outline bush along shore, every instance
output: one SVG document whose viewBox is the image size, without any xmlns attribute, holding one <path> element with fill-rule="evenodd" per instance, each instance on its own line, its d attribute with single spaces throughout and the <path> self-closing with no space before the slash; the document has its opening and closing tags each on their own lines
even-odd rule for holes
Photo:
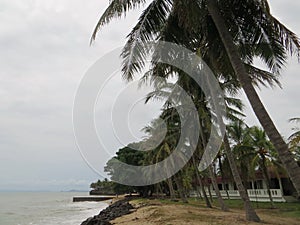
<svg viewBox="0 0 300 225">
<path fill-rule="evenodd" d="M 99 214 L 89 218 L 85 221 L 80 224 L 82 225 L 111 225 L 110 221 L 122 216 L 125 215 L 132 213 L 134 211 L 134 207 L 129 203 L 130 199 L 131 198 L 127 198 L 120 200 L 112 204 L 105 209 L 100 212 Z"/>
</svg>

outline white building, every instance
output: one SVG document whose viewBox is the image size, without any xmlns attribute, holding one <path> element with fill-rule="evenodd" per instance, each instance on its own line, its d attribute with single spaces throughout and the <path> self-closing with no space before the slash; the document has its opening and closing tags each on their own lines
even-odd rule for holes
<svg viewBox="0 0 300 225">
<path fill-rule="evenodd" d="M 295 194 L 295 190 L 290 180 L 286 176 L 277 174 L 276 176 L 270 172 L 270 182 L 271 188 L 270 190 L 272 198 L 274 202 L 289 202 L 297 200 L 293 195 Z M 247 187 L 247 191 L 250 199 L 252 201 L 265 202 L 269 202 L 270 200 L 267 189 L 267 185 L 261 173 L 258 171 L 255 176 L 257 176 L 255 180 L 248 181 Z M 217 177 L 217 181 L 219 189 L 223 198 L 226 199 L 240 199 L 240 195 L 234 182 L 229 179 L 222 180 L 222 177 Z M 205 185 L 205 189 L 208 196 L 210 192 L 213 197 L 217 197 L 210 179 L 202 180 Z M 191 197 L 195 197 L 199 195 L 197 191 L 192 191 L 190 195 Z M 199 187 L 198 190 L 202 190 Z"/>
</svg>

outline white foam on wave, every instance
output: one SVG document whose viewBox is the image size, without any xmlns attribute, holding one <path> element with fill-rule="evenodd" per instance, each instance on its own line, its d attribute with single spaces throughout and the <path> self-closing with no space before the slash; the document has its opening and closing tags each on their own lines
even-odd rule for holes
<svg viewBox="0 0 300 225">
<path fill-rule="evenodd" d="M 51 216 L 43 218 L 43 221 L 39 221 L 42 223 L 40 224 L 51 225 L 55 225 L 59 224 L 64 225 L 79 225 L 88 218 L 99 214 L 101 210 L 105 209 L 108 205 L 107 203 L 99 202 L 76 202 L 78 203 L 73 203 L 69 204 L 66 206 L 64 211 L 62 212 L 55 213 Z"/>
</svg>

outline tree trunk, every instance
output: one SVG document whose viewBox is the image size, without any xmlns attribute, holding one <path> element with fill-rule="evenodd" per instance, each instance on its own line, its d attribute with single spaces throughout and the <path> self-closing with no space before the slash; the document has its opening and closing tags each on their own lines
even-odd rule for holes
<svg viewBox="0 0 300 225">
<path fill-rule="evenodd" d="M 213 168 L 213 167 L 211 164 L 208 168 L 209 174 L 210 177 L 218 199 L 220 206 L 223 211 L 230 211 L 224 202 L 224 201 L 222 197 L 218 186 L 217 183 Z M 206 136 L 203 131 L 201 125 L 199 131 L 202 141 L 203 149 L 205 149 L 206 145 Z M 211 201 L 212 203 L 213 201 L 213 199 L 211 194 L 210 185 L 208 189 Z"/>
<path fill-rule="evenodd" d="M 197 180 L 199 184 L 204 198 L 206 205 L 208 208 L 212 208 L 212 206 L 209 200 L 205 190 L 204 187 L 201 177 L 198 170 L 198 166 L 196 164 L 194 157 L 192 157 L 192 161 L 195 168 L 195 172 L 196 174 Z"/>
<path fill-rule="evenodd" d="M 206 187 L 208 187 L 208 191 L 210 199 L 210 200 L 213 204 L 213 199 L 211 191 L 211 185 L 210 184 Z"/>
<path fill-rule="evenodd" d="M 194 155 L 192 158 L 192 162 L 195 169 L 195 173 L 197 182 L 196 186 L 196 190 L 198 194 L 200 199 L 203 200 L 203 198 L 201 192 L 201 186 L 202 184 L 200 178 L 201 180 L 200 175 L 198 169 L 195 162 Z M 199 189 L 200 186 L 200 191 Z M 199 184 L 199 188 L 198 186 Z"/>
<path fill-rule="evenodd" d="M 250 202 L 250 201 L 247 190 L 245 188 L 242 182 L 242 180 L 238 171 L 238 170 L 235 159 L 230 147 L 227 135 L 225 132 L 224 139 L 224 147 L 225 153 L 227 156 L 233 177 L 238 189 L 239 193 L 244 204 L 244 207 L 246 215 L 246 219 L 249 221 L 260 222 L 260 219 L 256 213 Z M 223 123 L 223 118 L 218 118 L 219 123 Z M 207 1 L 211 4 L 211 0 Z M 210 83 L 208 79 L 208 83 L 210 86 Z"/>
<path fill-rule="evenodd" d="M 217 196 L 220 206 L 223 211 L 229 211 L 229 210 L 222 197 L 218 186 L 214 171 L 213 170 L 212 166 L 211 164 L 208 168 L 209 172 L 212 182 L 213 186 L 214 186 L 215 192 Z"/>
<path fill-rule="evenodd" d="M 244 203 L 244 206 L 246 214 L 246 218 L 247 220 L 256 222 L 260 222 L 260 219 L 256 213 L 250 202 L 250 200 L 247 191 L 244 186 L 242 182 L 242 180 L 238 171 L 238 170 L 234 157 L 233 153 L 231 151 L 227 135 L 225 133 L 224 140 L 224 148 L 227 155 L 227 158 L 229 162 L 233 177 L 238 189 L 240 196 Z"/>
<path fill-rule="evenodd" d="M 175 182 L 177 186 L 178 191 L 181 199 L 183 203 L 188 203 L 188 201 L 184 192 L 183 186 L 181 182 L 180 177 L 177 175 L 175 175 Z"/>
<path fill-rule="evenodd" d="M 201 187 L 200 190 L 198 186 L 195 188 L 198 190 L 196 190 L 199 200 L 203 200 L 203 198 L 201 192 Z M 199 185 L 200 187 L 200 184 Z"/>
<path fill-rule="evenodd" d="M 245 188 L 247 189 L 249 188 L 248 185 L 248 173 L 249 173 L 247 168 L 246 167 L 245 162 L 241 161 L 240 164 L 240 168 L 242 181 Z"/>
<path fill-rule="evenodd" d="M 175 193 L 173 185 L 172 178 L 168 178 L 167 180 L 167 184 L 170 192 L 170 199 L 173 200 L 175 199 Z"/>
<path fill-rule="evenodd" d="M 219 154 L 218 159 L 219 163 L 219 167 L 222 179 L 222 183 L 224 187 L 225 193 L 226 191 L 227 199 L 231 199 L 230 198 L 227 187 L 226 183 L 224 182 L 225 176 L 223 169 L 222 160 L 221 161 L 221 157 Z"/>
<path fill-rule="evenodd" d="M 261 154 L 260 155 L 261 159 L 262 157 L 262 163 L 261 163 L 263 175 L 266 183 L 267 189 L 267 190 L 269 197 L 271 205 L 271 208 L 275 208 L 275 206 L 273 200 L 273 199 L 270 188 L 271 184 L 270 186 L 270 179 L 268 173 L 267 168 L 265 164 L 265 155 Z"/>
<path fill-rule="evenodd" d="M 279 157 L 285 168 L 297 192 L 299 199 L 300 195 L 300 168 L 297 164 L 292 154 L 289 150 L 287 145 L 278 131 L 265 108 L 260 99 L 255 89 L 252 84 L 252 81 L 245 68 L 237 48 L 234 43 L 231 35 L 229 32 L 217 6 L 216 0 L 208 0 L 207 3 L 209 12 L 219 33 L 229 58 L 236 75 L 239 80 L 252 107 L 254 111 L 256 116 L 266 132 L 271 141 L 275 147 L 279 155 Z"/>
<path fill-rule="evenodd" d="M 204 185 L 201 178 L 200 179 L 200 186 L 206 203 L 206 205 L 208 208 L 212 208 L 211 202 L 210 202 L 204 187 Z"/>
<path fill-rule="evenodd" d="M 227 135 L 225 132 L 224 139 L 224 147 L 225 153 L 227 156 L 233 177 L 238 189 L 239 193 L 244 204 L 244 207 L 246 215 L 246 219 L 249 221 L 260 222 L 260 219 L 256 213 L 250 202 L 250 201 L 247 190 L 245 188 L 242 182 L 242 180 L 238 171 L 238 170 L 235 159 L 230 147 Z M 219 123 L 223 123 L 223 118 L 218 118 Z M 208 85 L 210 85 L 209 79 L 208 81 Z M 209 0 L 209 4 L 211 1 Z"/>
<path fill-rule="evenodd" d="M 160 198 L 161 194 L 163 193 L 161 185 L 161 183 L 159 183 L 155 185 L 156 193 L 157 198 Z"/>
</svg>

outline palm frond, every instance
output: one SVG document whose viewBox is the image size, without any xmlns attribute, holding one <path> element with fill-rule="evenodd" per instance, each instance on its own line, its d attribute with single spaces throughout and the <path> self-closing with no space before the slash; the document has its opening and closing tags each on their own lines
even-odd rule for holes
<svg viewBox="0 0 300 225">
<path fill-rule="evenodd" d="M 296 54 L 298 57 L 299 59 L 300 55 L 300 42 L 299 38 L 295 33 L 290 30 L 284 25 L 274 17 L 273 16 L 274 24 L 275 28 L 281 38 L 281 42 L 284 44 L 285 48 L 289 51 L 291 55 Z"/>
<path fill-rule="evenodd" d="M 259 85 L 261 85 L 265 87 L 269 86 L 268 85 L 273 88 L 273 87 L 278 86 L 281 88 L 282 88 L 282 86 L 278 78 L 279 78 L 279 76 L 270 72 L 263 70 L 248 64 L 245 64 L 247 70 L 252 79 L 252 81 L 255 85 L 255 86 L 259 87 Z"/>
<path fill-rule="evenodd" d="M 149 46 L 147 46 L 147 42 L 154 41 L 166 20 L 169 14 L 172 4 L 172 0 L 155 0 L 146 8 L 140 17 L 138 22 L 132 30 L 128 36 L 128 41 L 124 47 L 121 55 L 123 59 L 123 64 L 122 68 L 123 78 L 129 81 L 133 79 L 134 73 L 139 72 L 145 65 L 145 60 L 150 51 Z"/>
<path fill-rule="evenodd" d="M 279 61 L 284 60 L 285 60 L 285 56 L 283 55 L 281 51 L 288 52 L 292 55 L 296 54 L 299 60 L 300 54 L 300 41 L 297 35 L 280 22 L 280 21 L 271 14 L 269 5 L 267 0 L 262 0 L 264 1 L 256 1 L 259 2 L 263 13 L 262 14 L 261 18 L 257 19 L 262 19 L 263 23 L 260 23 L 261 27 L 264 31 L 268 37 L 268 41 L 274 46 L 275 46 L 274 52 L 276 55 L 276 51 L 279 51 L 278 57 Z"/>
<path fill-rule="evenodd" d="M 119 18 L 123 15 L 125 16 L 128 11 L 136 8 L 145 3 L 146 3 L 146 0 L 111 0 L 109 4 L 105 11 L 100 18 L 93 32 L 91 39 L 91 43 L 95 40 L 98 32 L 102 27 L 110 22 L 114 18 Z"/>
<path fill-rule="evenodd" d="M 239 110 L 242 111 L 244 109 L 244 105 L 241 99 L 230 97 L 225 97 L 225 100 L 228 106 L 233 106 Z"/>
</svg>

